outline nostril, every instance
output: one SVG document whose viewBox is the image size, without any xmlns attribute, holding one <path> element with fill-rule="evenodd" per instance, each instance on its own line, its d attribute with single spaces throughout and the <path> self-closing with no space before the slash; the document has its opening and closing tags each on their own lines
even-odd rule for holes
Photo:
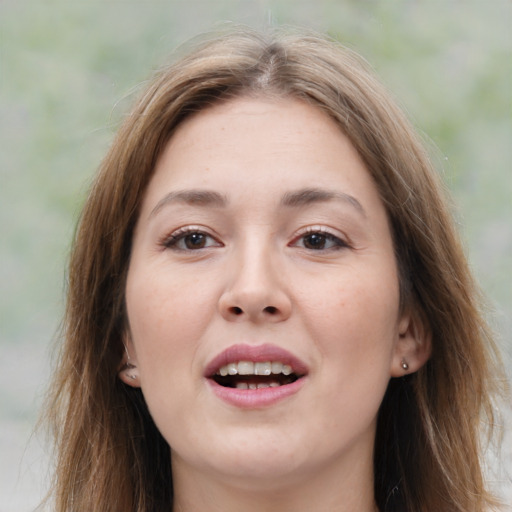
<svg viewBox="0 0 512 512">
<path fill-rule="evenodd" d="M 234 313 L 236 315 L 240 315 L 244 312 L 243 311 L 240 307 L 236 307 L 236 306 L 231 308 L 232 313 Z"/>
<path fill-rule="evenodd" d="M 277 308 L 273 306 L 269 306 L 265 308 L 264 311 L 272 315 L 277 313 Z"/>
</svg>

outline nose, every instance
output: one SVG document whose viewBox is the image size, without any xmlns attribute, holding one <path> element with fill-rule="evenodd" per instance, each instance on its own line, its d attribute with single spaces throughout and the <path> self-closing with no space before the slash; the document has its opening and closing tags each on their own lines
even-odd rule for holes
<svg viewBox="0 0 512 512">
<path fill-rule="evenodd" d="M 269 251 L 260 251 L 256 254 L 252 254 L 247 257 L 242 257 L 231 266 L 226 287 L 219 300 L 219 311 L 225 320 L 238 322 L 247 321 L 258 323 L 270 322 L 275 323 L 286 320 L 291 314 L 292 304 L 289 294 L 281 282 L 284 277 L 273 262 Z"/>
</svg>

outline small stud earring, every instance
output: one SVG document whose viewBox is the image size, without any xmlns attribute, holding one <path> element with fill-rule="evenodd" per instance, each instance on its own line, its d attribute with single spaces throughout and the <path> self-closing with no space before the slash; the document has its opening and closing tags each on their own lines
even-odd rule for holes
<svg viewBox="0 0 512 512">
<path fill-rule="evenodd" d="M 129 370 L 136 370 L 137 368 L 138 367 L 130 362 L 130 357 L 126 346 L 125 345 L 125 350 L 127 358 L 127 360 L 119 370 L 119 374 L 124 373 L 128 378 L 132 380 L 136 380 L 138 376 L 136 372 L 132 372 Z"/>
<path fill-rule="evenodd" d="M 119 371 L 119 375 L 123 373 L 127 377 L 132 380 L 136 380 L 138 378 L 137 377 L 136 373 L 132 373 L 131 370 L 136 370 L 137 366 L 129 362 L 126 362 L 121 368 Z"/>
<path fill-rule="evenodd" d="M 402 360 L 401 365 L 402 369 L 406 371 L 410 368 L 409 367 L 408 363 L 404 360 Z"/>
</svg>

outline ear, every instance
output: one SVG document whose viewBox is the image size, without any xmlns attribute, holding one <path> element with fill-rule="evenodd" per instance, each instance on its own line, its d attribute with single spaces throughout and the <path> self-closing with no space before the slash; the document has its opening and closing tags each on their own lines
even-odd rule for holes
<svg viewBox="0 0 512 512">
<path fill-rule="evenodd" d="M 140 386 L 140 382 L 137 357 L 136 356 L 136 352 L 130 335 L 127 331 L 123 337 L 123 345 L 124 351 L 118 370 L 118 376 L 122 382 L 132 387 L 139 388 Z"/>
<path fill-rule="evenodd" d="M 398 327 L 398 338 L 396 342 L 390 370 L 391 377 L 399 377 L 416 372 L 427 362 L 430 357 L 432 349 L 432 338 L 430 330 L 425 319 L 418 313 L 409 311 L 403 315 L 400 319 Z"/>
</svg>

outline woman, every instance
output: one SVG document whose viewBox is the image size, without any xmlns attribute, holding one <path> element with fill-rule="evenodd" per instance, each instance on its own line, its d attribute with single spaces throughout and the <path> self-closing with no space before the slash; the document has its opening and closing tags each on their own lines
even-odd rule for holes
<svg viewBox="0 0 512 512">
<path fill-rule="evenodd" d="M 483 511 L 494 505 L 483 480 L 480 442 L 482 413 L 492 425 L 491 396 L 497 351 L 478 309 L 477 293 L 455 233 L 440 183 L 413 129 L 360 59 L 345 48 L 317 36 L 279 33 L 259 34 L 244 29 L 209 40 L 156 77 L 123 125 L 100 170 L 82 214 L 71 259 L 64 347 L 49 409 L 59 443 L 55 491 L 56 511 L 264 510 L 373 511 Z"/>
</svg>

